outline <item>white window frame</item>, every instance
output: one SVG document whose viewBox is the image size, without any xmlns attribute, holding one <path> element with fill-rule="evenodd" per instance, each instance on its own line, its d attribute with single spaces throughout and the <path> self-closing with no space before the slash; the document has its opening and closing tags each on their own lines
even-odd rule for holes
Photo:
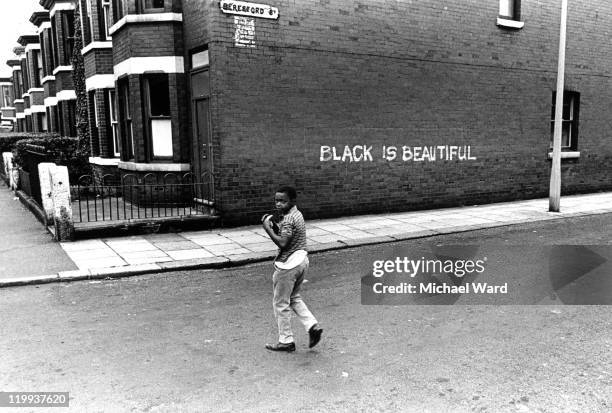
<svg viewBox="0 0 612 413">
<path fill-rule="evenodd" d="M 144 83 L 145 105 L 146 118 L 148 122 L 148 138 L 151 145 L 151 155 L 153 159 L 166 158 L 173 158 L 172 122 L 171 113 L 167 115 L 152 115 L 151 110 L 152 103 L 151 94 L 151 77 L 146 77 L 143 79 Z M 167 94 L 168 92 L 168 103 L 170 100 L 170 84 L 166 74 L 166 81 L 168 84 Z M 172 107 L 169 102 L 169 108 Z"/>
<path fill-rule="evenodd" d="M 514 29 L 519 29 L 523 27 L 524 23 L 520 19 L 521 0 L 499 0 L 499 5 L 497 21 L 497 25 L 502 27 Z"/>
<path fill-rule="evenodd" d="M 101 7 L 103 15 L 102 18 L 104 22 L 104 28 L 105 38 L 104 40 L 108 41 L 112 39 L 112 37 L 109 32 L 110 28 L 112 25 L 111 0 L 101 0 Z"/>
<path fill-rule="evenodd" d="M 576 92 L 568 91 L 564 91 L 564 105 L 566 103 L 565 99 L 569 97 L 569 119 L 563 118 L 563 110 L 562 113 L 562 133 L 563 131 L 563 125 L 568 124 L 568 140 L 566 145 L 563 144 L 563 134 L 561 137 L 561 149 L 567 150 L 571 150 L 573 147 L 573 130 L 576 125 L 574 124 L 575 120 L 574 118 L 575 114 L 575 101 L 578 95 Z M 555 107 L 553 102 L 553 115 L 551 121 L 551 128 L 554 134 L 554 111 Z M 550 149 L 553 147 L 553 143 L 554 135 L 551 133 Z"/>
<path fill-rule="evenodd" d="M 86 0 L 86 10 L 87 16 L 89 20 L 90 35 L 90 39 L 92 43 L 95 41 L 94 32 L 93 16 L 92 11 L 92 6 L 91 1 L 93 0 Z M 85 34 L 86 33 L 83 33 L 83 38 Z"/>
<path fill-rule="evenodd" d="M 116 91 L 113 89 L 109 89 L 107 92 L 107 96 L 109 107 L 109 113 L 111 128 L 113 148 L 113 154 L 116 158 L 120 156 L 119 143 L 120 138 L 118 129 L 119 127 L 119 123 L 116 110 L 117 110 L 116 101 L 115 102 L 116 95 Z"/>
</svg>

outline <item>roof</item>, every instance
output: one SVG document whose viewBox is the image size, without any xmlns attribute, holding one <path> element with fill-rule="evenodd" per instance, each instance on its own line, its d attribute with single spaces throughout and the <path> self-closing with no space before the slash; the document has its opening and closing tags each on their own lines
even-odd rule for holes
<svg viewBox="0 0 612 413">
<path fill-rule="evenodd" d="M 50 21 L 49 11 L 37 11 L 32 14 L 30 18 L 30 22 L 36 26 L 39 27 L 43 22 Z"/>
<path fill-rule="evenodd" d="M 18 38 L 17 42 L 23 46 L 25 46 L 29 44 L 39 43 L 39 36 L 37 35 L 22 35 Z"/>
</svg>

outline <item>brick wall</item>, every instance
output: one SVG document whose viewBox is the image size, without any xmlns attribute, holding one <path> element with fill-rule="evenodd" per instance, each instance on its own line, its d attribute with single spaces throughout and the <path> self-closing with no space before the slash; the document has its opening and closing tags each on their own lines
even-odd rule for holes
<svg viewBox="0 0 612 413">
<path fill-rule="evenodd" d="M 31 106 L 38 105 L 44 105 L 44 92 L 40 91 L 41 92 L 32 92 L 30 98 L 30 102 Z"/>
<path fill-rule="evenodd" d="M 56 93 L 66 90 L 74 90 L 74 85 L 72 75 L 72 71 L 62 71 L 55 74 L 55 87 Z"/>
<path fill-rule="evenodd" d="M 54 97 L 56 93 L 55 81 L 54 80 L 50 80 L 43 83 L 44 93 L 44 97 Z"/>
<path fill-rule="evenodd" d="M 96 49 L 91 51 L 90 51 L 84 55 L 84 68 L 86 79 L 97 74 L 113 74 L 113 56 L 112 49 Z"/>
<path fill-rule="evenodd" d="M 151 23 L 127 24 L 118 31 L 113 34 L 113 63 L 115 65 L 131 57 L 179 56 L 183 56 L 183 32 L 180 22 L 153 22 Z M 155 71 L 154 66 L 150 70 Z"/>
<path fill-rule="evenodd" d="M 280 12 L 280 20 L 255 19 L 255 48 L 236 47 L 234 16 L 222 15 L 217 2 L 183 1 L 186 51 L 207 43 L 210 49 L 214 162 L 218 175 L 217 198 L 228 222 L 254 221 L 271 206 L 272 191 L 280 184 L 294 184 L 300 194 L 300 204 L 309 218 L 315 217 L 469 204 L 547 196 L 551 163 L 547 159 L 550 134 L 551 95 L 555 87 L 560 6 L 532 0 L 523 0 L 521 14 L 526 26 L 519 31 L 497 27 L 498 3 L 484 0 L 418 2 L 281 0 L 273 2 Z M 569 10 L 566 81 L 567 89 L 581 92 L 579 160 L 563 162 L 563 193 L 611 189 L 612 142 L 606 135 L 610 121 L 612 51 L 604 28 L 612 23 L 612 11 L 603 0 L 571 4 Z M 408 146 L 447 145 L 469 145 L 476 161 L 384 161 L 380 154 L 383 145 Z M 373 147 L 373 162 L 320 162 L 320 146 L 368 145 Z"/>
</svg>

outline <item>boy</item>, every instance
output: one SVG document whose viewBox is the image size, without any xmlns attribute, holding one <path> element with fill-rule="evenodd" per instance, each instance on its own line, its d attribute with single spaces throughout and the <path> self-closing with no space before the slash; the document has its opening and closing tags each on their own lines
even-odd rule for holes
<svg viewBox="0 0 612 413">
<path fill-rule="evenodd" d="M 290 321 L 292 309 L 304 326 L 309 335 L 309 348 L 314 347 L 320 340 L 323 331 L 319 326 L 316 320 L 303 301 L 299 293 L 304 276 L 308 269 L 309 265 L 306 249 L 306 236 L 305 223 L 302 215 L 295 205 L 297 195 L 294 188 L 286 186 L 279 189 L 275 195 L 275 205 L 277 210 L 282 216 L 276 233 L 271 215 L 265 215 L 262 220 L 264 229 L 273 242 L 280 248 L 274 264 L 275 268 L 273 276 L 273 307 L 279 330 L 279 341 L 275 344 L 266 344 L 266 349 L 273 351 L 281 351 L 292 352 L 296 350 Z"/>
</svg>

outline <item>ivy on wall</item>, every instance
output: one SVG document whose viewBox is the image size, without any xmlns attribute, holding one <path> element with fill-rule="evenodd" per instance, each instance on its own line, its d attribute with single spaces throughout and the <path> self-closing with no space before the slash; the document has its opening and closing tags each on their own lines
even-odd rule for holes
<svg viewBox="0 0 612 413">
<path fill-rule="evenodd" d="M 72 73 L 76 97 L 76 124 L 77 136 L 81 150 L 91 153 L 90 137 L 88 119 L 88 100 L 86 88 L 85 76 L 84 59 L 81 53 L 83 46 L 81 20 L 80 17 L 80 1 L 76 1 L 76 6 L 74 22 L 75 29 L 74 33 L 75 39 L 72 57 L 72 63 L 73 69 Z"/>
</svg>

